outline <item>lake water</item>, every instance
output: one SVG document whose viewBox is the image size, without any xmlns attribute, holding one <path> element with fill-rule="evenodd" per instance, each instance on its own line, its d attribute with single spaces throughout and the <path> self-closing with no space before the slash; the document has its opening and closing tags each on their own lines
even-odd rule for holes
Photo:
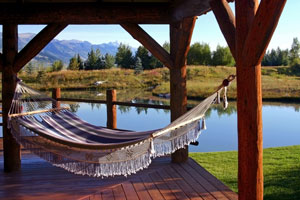
<svg viewBox="0 0 300 200">
<path fill-rule="evenodd" d="M 300 127 L 299 123 L 300 119 L 300 114 L 299 110 L 300 104 L 289 104 L 275 103 L 271 104 L 265 103 L 263 106 L 263 126 L 264 148 L 271 147 L 294 145 L 300 145 Z M 204 130 L 198 139 L 200 145 L 196 146 L 190 146 L 190 152 L 203 152 L 220 151 L 237 150 L 237 118 L 235 102 L 231 102 L 227 110 L 224 111 L 221 106 L 215 106 L 207 112 L 206 122 L 207 130 Z M 117 106 L 117 127 L 121 129 L 140 131 L 156 129 L 161 128 L 169 124 L 170 120 L 170 110 L 152 109 L 145 109 L 122 106 Z M 80 103 L 76 105 L 77 109 L 76 114 L 88 122 L 99 125 L 106 126 L 106 106 L 103 104 L 96 104 Z"/>
<path fill-rule="evenodd" d="M 270 103 L 264 103 L 263 108 L 263 142 L 264 148 L 271 147 L 294 145 L 300 145 L 300 111 L 299 113 L 300 104 Z M 204 130 L 198 139 L 200 145 L 196 146 L 190 146 L 190 152 L 203 152 L 222 151 L 237 150 L 237 118 L 235 102 L 230 102 L 228 109 L 224 111 L 221 106 L 213 106 L 207 113 L 206 120 L 207 130 Z M 161 128 L 169 124 L 170 120 L 170 111 L 168 110 L 139 108 L 123 106 L 117 106 L 117 127 L 121 129 L 140 131 L 156 129 Z M 76 103 L 70 104 L 73 111 L 81 118 L 93 124 L 97 125 L 106 126 L 106 105 L 104 104 Z M 157 100 L 137 100 L 140 102 L 144 102 L 160 104 L 168 104 L 168 100 L 163 100 L 161 101 Z M 2 130 L 1 128 L 0 136 L 2 136 Z M 190 102 L 194 104 L 198 102 Z"/>
</svg>

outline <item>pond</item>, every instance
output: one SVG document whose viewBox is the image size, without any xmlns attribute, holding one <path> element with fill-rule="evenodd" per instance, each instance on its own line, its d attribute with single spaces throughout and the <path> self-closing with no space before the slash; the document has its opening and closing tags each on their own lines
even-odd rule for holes
<svg viewBox="0 0 300 200">
<path fill-rule="evenodd" d="M 300 127 L 299 123 L 300 119 L 300 111 L 299 113 L 300 104 L 274 103 L 264 103 L 263 106 L 263 142 L 264 148 L 271 147 L 294 145 L 300 145 Z M 220 105 L 214 105 L 207 113 L 206 120 L 207 130 L 204 130 L 198 139 L 200 145 L 196 146 L 190 146 L 190 152 L 203 152 L 222 151 L 237 150 L 237 123 L 236 102 L 230 102 L 228 109 L 224 110 Z M 140 131 L 156 129 L 161 128 L 169 124 L 170 120 L 170 110 L 138 108 L 123 106 L 117 106 L 117 127 L 121 129 Z M 93 124 L 97 125 L 106 126 L 106 104 L 76 103 L 70 103 L 71 109 L 81 118 Z M 142 103 L 165 104 L 169 104 L 169 100 L 157 98 L 150 95 L 143 99 L 135 97 L 133 98 L 117 98 L 127 102 L 130 99 L 135 99 L 131 101 Z M 193 101 L 189 101 L 189 103 L 194 105 L 200 102 Z M 105 99 L 105 95 L 101 95 L 101 99 Z M 2 136 L 2 130 L 1 128 L 0 136 Z"/>
<path fill-rule="evenodd" d="M 264 148 L 271 147 L 294 145 L 300 145 L 300 127 L 299 123 L 300 119 L 300 111 L 299 113 L 300 104 L 268 103 L 264 103 L 263 108 L 263 126 Z M 226 111 L 220 105 L 214 105 L 207 113 L 206 120 L 207 130 L 204 130 L 198 139 L 200 145 L 196 146 L 190 146 L 190 152 L 205 152 L 220 151 L 237 150 L 237 123 L 236 102 L 230 102 L 230 105 Z M 117 127 L 121 129 L 140 131 L 156 129 L 161 128 L 169 124 L 170 120 L 170 110 L 154 109 L 149 109 L 121 106 L 117 106 Z M 76 114 L 88 122 L 99 125 L 106 126 L 106 106 L 103 104 L 99 104 L 77 103 L 79 104 L 74 104 L 76 108 Z"/>
</svg>

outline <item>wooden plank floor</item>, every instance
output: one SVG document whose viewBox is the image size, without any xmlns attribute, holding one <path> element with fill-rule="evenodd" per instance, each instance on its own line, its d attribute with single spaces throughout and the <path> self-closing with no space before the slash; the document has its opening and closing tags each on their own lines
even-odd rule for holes
<svg viewBox="0 0 300 200">
<path fill-rule="evenodd" d="M 137 200 L 184 199 L 222 199 L 226 200 L 231 199 L 238 199 L 237 194 L 233 192 L 222 183 L 194 161 L 191 158 L 186 164 L 171 164 L 168 157 L 155 159 L 149 168 L 138 173 L 127 177 L 118 177 L 102 179 L 76 175 L 69 173 L 62 169 L 54 167 L 50 164 L 29 153 L 22 154 L 22 169 L 20 172 L 8 173 L 3 173 L 3 156 L 0 152 L 0 199 L 10 200 L 27 199 L 31 200 L 36 199 L 66 200 L 70 199 L 91 200 L 120 200 L 128 199 L 133 200 Z"/>
</svg>

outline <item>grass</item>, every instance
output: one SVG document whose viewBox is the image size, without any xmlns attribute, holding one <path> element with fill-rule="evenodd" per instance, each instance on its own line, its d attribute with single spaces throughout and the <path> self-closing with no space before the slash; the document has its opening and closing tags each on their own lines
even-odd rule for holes
<svg viewBox="0 0 300 200">
<path fill-rule="evenodd" d="M 264 158 L 263 162 L 264 166 L 264 200 L 296 200 L 300 199 L 300 145 L 297 146 L 290 146 L 264 149 Z M 238 192 L 237 185 L 237 151 L 229 151 L 227 152 L 194 153 L 190 153 L 190 157 L 191 157 L 211 173 L 232 189 L 233 191 Z"/>
<path fill-rule="evenodd" d="M 166 68 L 162 68 L 150 70 L 146 70 L 139 74 L 135 74 L 134 70 L 113 68 L 115 69 L 104 70 L 82 71 L 66 71 L 43 73 L 19 74 L 19 76 L 24 82 L 38 90 L 48 90 L 52 88 L 59 87 L 65 90 L 78 90 L 94 89 L 92 90 L 107 89 L 130 90 L 132 89 L 149 90 L 155 95 L 162 93 L 169 93 L 169 79 L 169 70 Z M 217 87 L 228 75 L 236 73 L 236 68 L 232 67 L 216 66 L 218 67 L 208 66 L 187 66 L 187 96 L 191 99 L 203 99 L 212 93 Z M 262 67 L 262 82 L 263 96 L 264 100 L 299 100 L 300 92 L 300 77 L 282 74 L 282 71 L 286 71 L 289 67 Z M 235 80 L 230 87 L 228 93 L 228 97 L 232 99 L 236 99 L 236 83 Z M 95 82 L 100 80 L 106 82 L 98 86 L 94 85 Z"/>
</svg>

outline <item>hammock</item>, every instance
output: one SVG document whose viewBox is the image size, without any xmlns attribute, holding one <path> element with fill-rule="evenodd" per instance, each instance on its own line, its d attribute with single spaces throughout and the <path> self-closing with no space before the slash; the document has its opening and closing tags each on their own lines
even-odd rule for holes
<svg viewBox="0 0 300 200">
<path fill-rule="evenodd" d="M 56 166 L 76 174 L 87 175 L 97 177 L 105 177 L 119 175 L 129 175 L 149 166 L 153 158 L 170 154 L 179 149 L 197 140 L 201 129 L 205 129 L 205 120 L 204 115 L 212 103 L 220 102 L 220 93 L 224 88 L 224 107 L 227 107 L 226 89 L 229 84 L 236 76 L 231 75 L 229 78 L 224 80 L 215 93 L 207 98 L 191 110 L 174 121 L 163 129 L 141 132 L 108 129 L 100 126 L 93 125 L 81 119 L 73 113 L 64 104 L 57 107 L 58 103 L 54 100 L 27 86 L 21 81 L 17 82 L 15 93 L 9 113 L 8 125 L 13 135 L 17 141 L 27 149 Z"/>
</svg>

